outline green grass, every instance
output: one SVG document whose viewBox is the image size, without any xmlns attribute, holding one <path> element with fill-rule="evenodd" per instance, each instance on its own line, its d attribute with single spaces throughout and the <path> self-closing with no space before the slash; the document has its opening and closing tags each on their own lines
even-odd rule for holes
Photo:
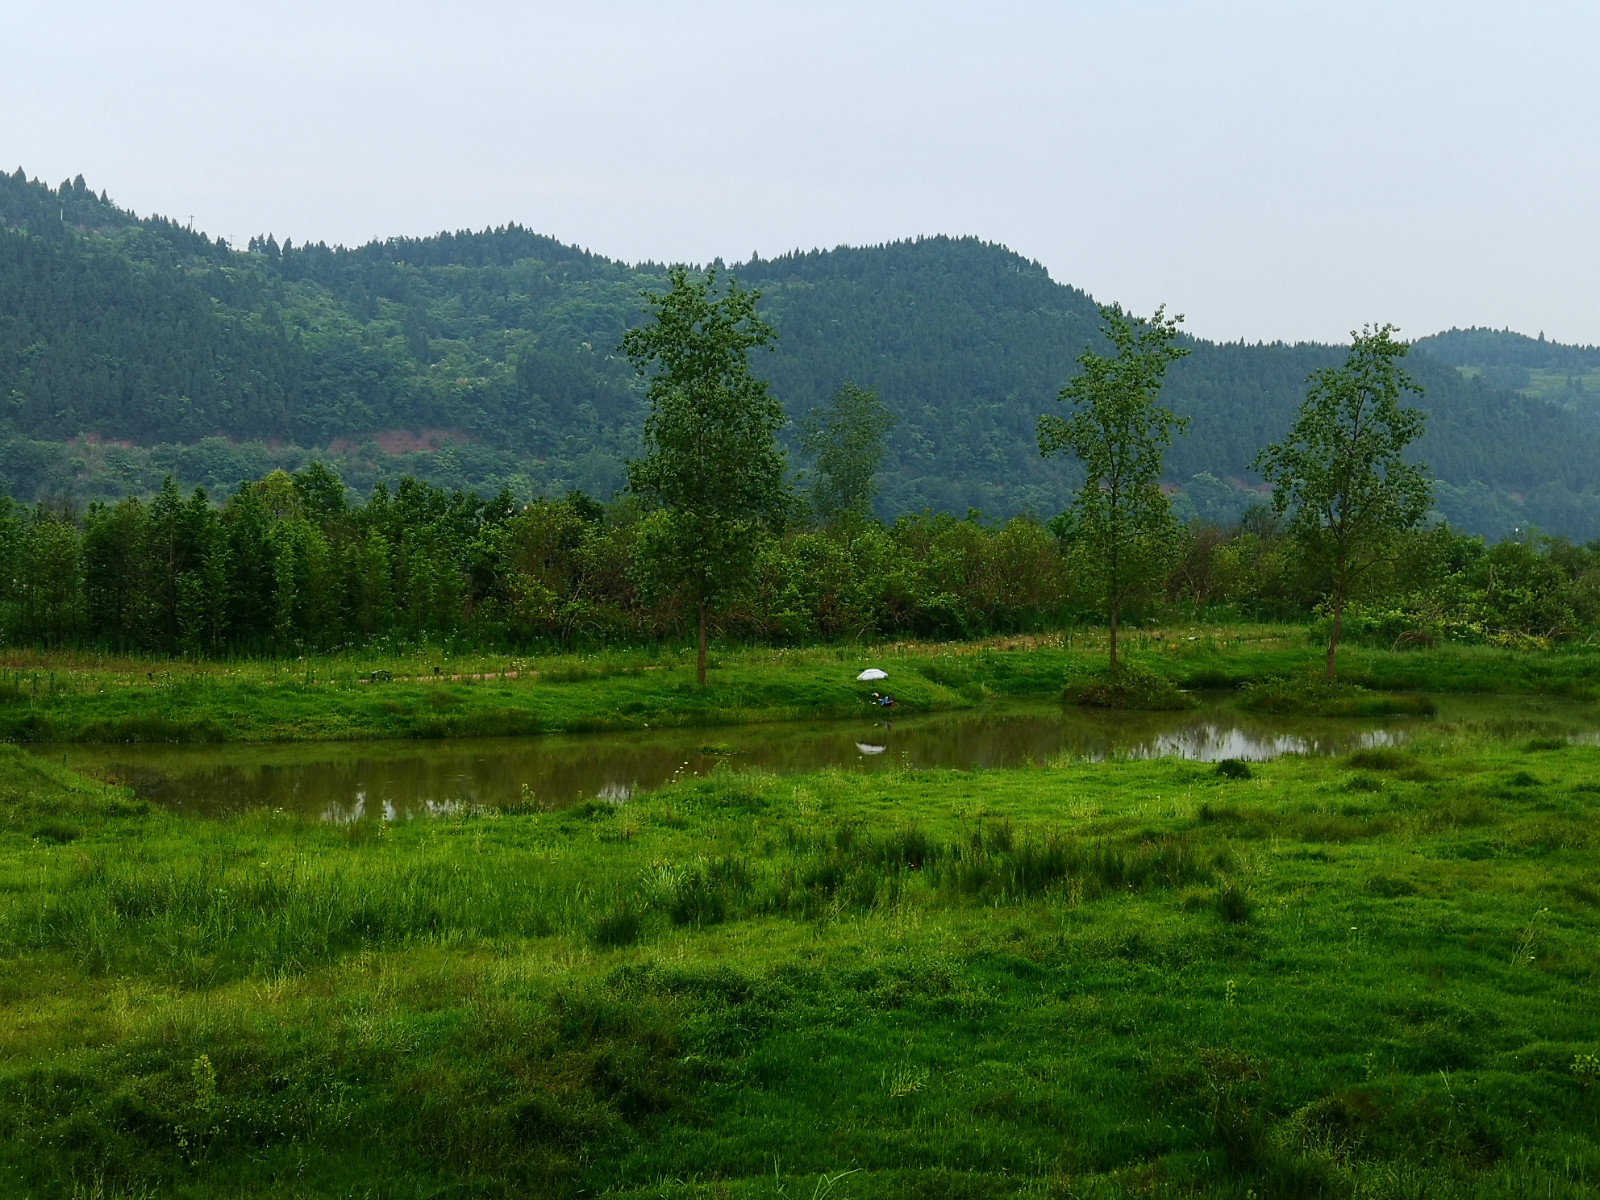
<svg viewBox="0 0 1600 1200">
<path fill-rule="evenodd" d="M 1546 400 L 1580 410 L 1593 408 L 1600 399 L 1600 369 L 1569 370 L 1545 368 L 1531 370 L 1529 386 L 1520 390 Z M 1574 381 L 1582 385 L 1582 392 L 1571 386 Z"/>
<path fill-rule="evenodd" d="M 1295 677 L 1272 677 L 1247 685 L 1239 696 L 1238 705 L 1248 711 L 1277 715 L 1362 718 L 1397 716 L 1433 716 L 1439 708 L 1431 697 L 1416 694 L 1404 695 L 1372 691 L 1359 685 L 1342 681 L 1332 682 L 1318 676 L 1302 675 Z"/>
<path fill-rule="evenodd" d="M 0 748 L 0 1195 L 26 1197 L 619 1196 L 652 1197 L 1170 1196 L 1571 1197 L 1600 1191 L 1600 1027 L 1595 1023 L 1600 923 L 1600 749 L 1569 745 L 1536 722 L 1440 726 L 1412 748 L 1254 764 L 1243 774 L 1175 760 L 1083 763 L 1014 771 L 752 776 L 723 771 L 629 803 L 514 815 L 489 811 L 399 825 L 318 826 L 268 814 L 218 823 L 172 817 L 16 750 Z"/>
<path fill-rule="evenodd" d="M 861 715 L 872 690 L 890 690 L 905 713 L 966 707 L 1005 697 L 1056 697 L 1101 666 L 1106 652 L 1103 630 L 1066 635 L 995 638 L 984 642 L 797 649 L 726 649 L 713 655 L 708 688 L 695 686 L 690 655 L 679 650 L 623 650 L 542 658 L 487 655 L 344 656 L 282 663 L 184 663 L 14 651 L 0 659 L 0 739 L 15 741 L 286 741 L 505 735 L 714 725 Z M 1340 651 L 1340 679 L 1375 692 L 1503 692 L 1600 699 L 1600 651 L 1585 649 L 1531 653 L 1500 649 L 1449 646 L 1403 653 L 1354 647 Z M 1322 652 L 1299 627 L 1208 627 L 1145 629 L 1124 638 L 1128 660 L 1139 672 L 1181 688 L 1231 688 L 1317 670 Z M 869 664 L 889 669 L 888 684 L 857 684 L 853 676 Z"/>
</svg>

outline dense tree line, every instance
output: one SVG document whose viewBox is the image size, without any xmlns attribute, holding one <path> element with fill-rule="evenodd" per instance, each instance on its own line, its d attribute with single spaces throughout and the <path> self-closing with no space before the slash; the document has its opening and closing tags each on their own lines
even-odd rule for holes
<svg viewBox="0 0 1600 1200">
<path fill-rule="evenodd" d="M 438 488 L 409 477 L 355 504 L 335 474 L 319 463 L 292 475 L 280 471 L 241 485 L 218 506 L 199 491 L 185 496 L 170 481 L 150 499 L 87 506 L 0 504 L 0 632 L 7 644 L 212 656 L 268 655 L 426 644 L 518 648 L 677 641 L 692 634 L 694 613 L 683 592 L 641 588 L 641 513 L 629 499 L 603 505 L 581 494 L 526 504 Z M 1100 598 L 1074 568 L 1070 544 L 1031 517 L 989 521 L 974 513 L 840 521 L 821 528 L 797 522 L 761 541 L 752 571 L 715 616 L 719 636 L 783 645 L 825 639 L 952 638 L 1054 628 L 1096 618 Z M 1544 537 L 1487 544 L 1439 526 L 1405 537 L 1347 618 L 1348 636 L 1381 641 L 1558 639 L 1589 634 L 1600 622 L 1600 542 L 1582 546 Z M 1190 621 L 1202 616 L 1301 619 L 1315 615 L 1325 584 L 1269 511 L 1258 507 L 1233 526 L 1190 524 L 1167 578 L 1130 618 Z"/>
<path fill-rule="evenodd" d="M 241 475 L 323 458 L 364 489 L 379 478 L 414 472 L 444 486 L 529 497 L 580 488 L 603 497 L 621 487 L 643 417 L 642 386 L 615 348 L 641 317 L 640 292 L 664 286 L 664 266 L 613 262 L 515 226 L 347 247 L 290 244 L 264 234 L 238 249 L 162 218 L 135 219 L 78 179 L 50 188 L 18 173 L 0 179 L 0 487 L 29 499 L 58 494 L 107 499 L 156 490 L 165 472 L 216 491 Z M 1031 426 L 1096 330 L 1095 304 L 1081 291 L 1055 283 L 1041 265 L 975 239 L 929 239 L 752 260 L 729 269 L 742 285 L 763 290 L 763 312 L 779 333 L 775 352 L 752 363 L 792 419 L 784 439 L 797 444 L 802 420 L 848 377 L 877 391 L 895 418 L 879 480 L 879 514 L 922 510 L 1055 513 L 1077 481 L 1072 464 L 1032 453 Z M 1412 363 L 1425 390 L 1429 432 L 1418 450 L 1441 481 L 1435 501 L 1451 522 L 1498 537 L 1531 520 L 1577 537 L 1600 534 L 1600 431 L 1584 412 L 1498 389 L 1456 370 L 1450 355 L 1490 353 L 1475 340 L 1430 339 L 1438 357 Z M 1339 346 L 1219 344 L 1186 338 L 1191 354 L 1171 371 L 1163 401 L 1192 428 L 1167 457 L 1167 476 L 1200 515 L 1235 521 L 1251 501 L 1255 450 L 1288 430 L 1307 374 L 1340 360 Z M 404 458 L 372 439 L 384 430 L 441 431 Z"/>
<path fill-rule="evenodd" d="M 1506 330 L 1476 327 L 1465 329 L 1454 328 L 1419 340 L 1417 346 L 1439 360 L 1455 366 L 1478 367 L 1512 367 L 1585 371 L 1600 368 L 1600 346 L 1577 346 L 1548 341 L 1541 332 L 1536 338 Z"/>
<path fill-rule="evenodd" d="M 647 522 L 629 500 L 603 506 L 580 493 L 518 506 L 505 492 L 490 501 L 405 477 L 392 492 L 380 484 L 366 503 L 350 504 L 339 478 L 319 463 L 293 475 L 278 472 L 242 485 L 219 507 L 198 490 L 185 498 L 170 480 L 152 500 L 90 505 L 81 515 L 58 506 L 5 504 L 0 520 L 0 601 L 5 639 L 14 644 L 193 654 L 285 654 L 371 645 L 455 642 L 515 646 L 654 640 L 681 636 L 695 608 L 679 590 L 648 594 L 638 569 Z M 825 531 L 798 529 L 761 541 L 750 576 L 721 613 L 724 634 L 779 641 L 889 634 L 956 637 L 1057 621 L 1066 595 L 1054 539 L 1025 517 L 997 525 L 936 515 Z"/>
</svg>

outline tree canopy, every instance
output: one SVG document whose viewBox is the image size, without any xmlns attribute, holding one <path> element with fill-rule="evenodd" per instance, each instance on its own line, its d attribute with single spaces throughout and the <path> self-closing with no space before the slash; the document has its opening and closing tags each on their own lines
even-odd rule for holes
<svg viewBox="0 0 1600 1200">
<path fill-rule="evenodd" d="M 648 412 L 642 429 L 643 454 L 628 464 L 629 487 L 649 511 L 644 562 L 651 581 L 685 589 L 698 614 L 698 679 L 705 684 L 707 609 L 742 581 L 753 567 L 761 536 L 781 524 L 787 500 L 783 456 L 774 438 L 785 417 L 764 381 L 750 372 L 749 353 L 772 343 L 775 332 L 755 313 L 759 293 L 741 289 L 731 277 L 720 287 L 715 269 L 696 279 L 682 266 L 671 268 L 667 292 L 646 294 L 650 319 L 625 333 L 619 348 L 647 381 Z"/>
<path fill-rule="evenodd" d="M 814 517 L 825 524 L 846 520 L 862 520 L 870 515 L 876 491 L 874 476 L 882 461 L 885 437 L 897 419 L 885 409 L 875 392 L 845 380 L 824 405 L 812 410 L 801 422 L 801 448 L 815 460 L 809 498 Z"/>
<path fill-rule="evenodd" d="M 1431 496 L 1426 467 L 1406 459 L 1405 452 L 1422 435 L 1425 416 L 1420 409 L 1401 406 L 1402 393 L 1422 394 L 1419 386 L 1398 366 L 1409 347 L 1394 338 L 1391 324 L 1355 331 L 1351 350 L 1342 365 L 1313 372 L 1305 401 L 1287 438 L 1260 451 L 1257 462 L 1265 479 L 1273 485 L 1274 511 L 1289 514 L 1289 528 L 1327 577 L 1331 621 L 1326 670 L 1328 680 L 1336 678 L 1335 657 L 1346 600 L 1395 544 L 1397 535 L 1416 526 L 1427 512 Z"/>
<path fill-rule="evenodd" d="M 1173 551 L 1173 521 L 1168 501 L 1160 487 L 1164 454 L 1174 431 L 1184 432 L 1189 422 L 1155 403 L 1169 365 L 1190 352 L 1176 343 L 1182 316 L 1168 318 L 1161 307 L 1148 319 L 1127 314 L 1115 304 L 1101 307 L 1103 334 L 1115 352 L 1105 356 L 1088 347 L 1078 358 L 1079 372 L 1060 391 L 1058 399 L 1073 406 L 1070 416 L 1042 415 L 1038 418 L 1038 445 L 1043 456 L 1068 452 L 1079 461 L 1084 473 L 1070 510 L 1071 539 L 1083 569 L 1096 581 L 1110 625 L 1110 667 L 1117 668 L 1119 616 L 1127 603 L 1164 576 Z"/>
</svg>

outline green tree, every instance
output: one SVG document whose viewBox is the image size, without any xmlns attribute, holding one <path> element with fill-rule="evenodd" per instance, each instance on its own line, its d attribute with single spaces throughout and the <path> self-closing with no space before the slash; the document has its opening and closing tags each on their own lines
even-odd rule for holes
<svg viewBox="0 0 1600 1200">
<path fill-rule="evenodd" d="M 697 611 L 698 683 L 705 684 L 707 609 L 752 572 L 763 535 L 780 521 L 785 507 L 784 462 L 774 436 L 784 420 L 782 408 L 749 368 L 749 351 L 772 344 L 775 332 L 754 311 L 760 293 L 740 289 L 732 278 L 719 293 L 715 269 L 696 280 L 681 265 L 670 270 L 667 293 L 645 293 L 651 320 L 626 332 L 619 348 L 647 381 L 649 411 L 643 426 L 643 456 L 628 462 L 629 486 L 652 511 L 640 530 L 641 566 L 652 581 L 682 588 Z"/>
<path fill-rule="evenodd" d="M 113 506 L 91 503 L 86 515 L 81 551 L 85 616 L 89 634 L 103 644 L 126 650 L 138 644 L 143 625 L 141 614 L 144 598 L 141 551 L 146 542 L 146 510 L 138 499 L 128 498 Z"/>
<path fill-rule="evenodd" d="M 314 460 L 291 477 L 294 489 L 301 498 L 304 510 L 307 514 L 323 520 L 333 520 L 343 516 L 348 512 L 345 486 L 337 473 L 318 460 Z"/>
<path fill-rule="evenodd" d="M 1188 421 L 1155 404 L 1168 365 L 1190 352 L 1175 344 L 1182 315 L 1168 318 L 1161 307 L 1148 319 L 1135 317 L 1114 304 L 1101 306 L 1102 330 L 1115 352 L 1109 358 L 1087 347 L 1077 360 L 1082 370 L 1058 393 L 1058 400 L 1074 405 L 1071 416 L 1041 415 L 1037 422 L 1040 454 L 1071 453 L 1086 473 L 1070 508 L 1071 545 L 1080 567 L 1092 581 L 1105 606 L 1110 626 L 1110 666 L 1117 668 L 1119 619 L 1123 607 L 1161 577 L 1173 552 L 1175 527 L 1169 504 L 1159 485 L 1164 455 L 1174 430 L 1186 432 Z"/>
<path fill-rule="evenodd" d="M 56 648 L 65 644 L 74 630 L 80 585 L 80 549 L 76 526 L 69 513 L 47 509 L 43 504 L 36 506 L 21 540 L 18 573 L 23 609 L 23 626 L 48 648 Z"/>
<path fill-rule="evenodd" d="M 226 621 L 235 647 L 263 650 L 272 644 L 275 617 L 276 557 L 271 538 L 272 514 L 254 482 L 242 481 L 226 505 L 221 516 L 228 566 L 228 581 L 226 597 Z"/>
<path fill-rule="evenodd" d="M 1388 324 L 1352 333 L 1353 343 L 1343 365 L 1312 372 L 1306 397 L 1287 439 L 1260 451 L 1255 464 L 1272 487 L 1275 512 L 1290 513 L 1289 528 L 1308 556 L 1326 572 L 1332 617 L 1326 664 L 1327 679 L 1335 679 L 1335 658 L 1345 604 L 1354 589 L 1381 562 L 1399 534 L 1416 526 L 1430 505 L 1431 486 L 1425 466 L 1404 461 L 1405 448 L 1423 434 L 1424 412 L 1400 405 L 1402 391 L 1422 395 L 1422 389 L 1397 365 L 1409 346 L 1393 339 L 1394 326 Z"/>
<path fill-rule="evenodd" d="M 356 552 L 353 620 L 355 629 L 366 639 L 370 639 L 387 628 L 392 617 L 392 581 L 389 543 L 380 528 L 368 528 Z"/>
<path fill-rule="evenodd" d="M 510 617 L 520 625 L 569 647 L 576 634 L 595 619 L 605 599 L 599 589 L 605 578 L 606 543 L 602 507 L 578 492 L 560 500 L 535 502 L 520 511 L 498 528 L 493 538 L 507 566 L 507 606 Z"/>
<path fill-rule="evenodd" d="M 869 514 L 876 491 L 874 477 L 882 458 L 885 436 L 897 419 L 885 409 L 875 392 L 845 380 L 826 404 L 811 412 L 801 421 L 801 448 L 813 457 L 816 477 L 808 491 L 813 513 L 821 525 L 837 524 L 841 519 L 862 520 Z"/>
</svg>

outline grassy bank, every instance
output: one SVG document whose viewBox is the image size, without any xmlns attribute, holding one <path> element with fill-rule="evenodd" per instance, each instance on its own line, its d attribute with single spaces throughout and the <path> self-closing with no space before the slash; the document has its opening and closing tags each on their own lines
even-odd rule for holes
<svg viewBox="0 0 1600 1200">
<path fill-rule="evenodd" d="M 22 741 L 275 741 L 437 737 L 626 729 L 850 716 L 864 711 L 871 690 L 890 690 L 906 712 L 973 706 L 993 697 L 1054 697 L 1104 662 L 1104 635 L 1092 632 L 1046 637 L 1004 638 L 975 643 L 725 651 L 713 656 L 709 687 L 696 688 L 687 652 L 632 650 L 539 658 L 469 655 L 346 656 L 275 663 L 189 663 L 14 651 L 0 659 L 0 739 Z M 1580 698 L 1600 696 L 1600 651 L 1526 652 L 1448 646 L 1430 650 L 1394 652 L 1353 648 L 1340 652 L 1342 678 L 1374 690 L 1541 693 Z M 1185 688 L 1225 688 L 1318 670 L 1321 652 L 1297 627 L 1253 627 L 1146 630 L 1127 639 L 1129 660 Z M 887 684 L 856 684 L 854 675 L 871 664 L 890 670 Z"/>
<path fill-rule="evenodd" d="M 1600 1190 L 1600 1035 L 1594 1022 L 1600 904 L 1594 811 L 1600 800 L 1600 749 L 1570 745 L 1537 726 L 1439 727 L 1411 750 L 1272 762 L 1234 775 L 1185 761 L 1113 762 L 999 772 L 765 777 L 720 773 L 627 804 L 330 828 L 270 815 L 217 823 L 176 819 L 12 749 L 0 750 L 0 1190 L 7 1196 L 1214 1196 L 1581 1196 Z"/>
</svg>

